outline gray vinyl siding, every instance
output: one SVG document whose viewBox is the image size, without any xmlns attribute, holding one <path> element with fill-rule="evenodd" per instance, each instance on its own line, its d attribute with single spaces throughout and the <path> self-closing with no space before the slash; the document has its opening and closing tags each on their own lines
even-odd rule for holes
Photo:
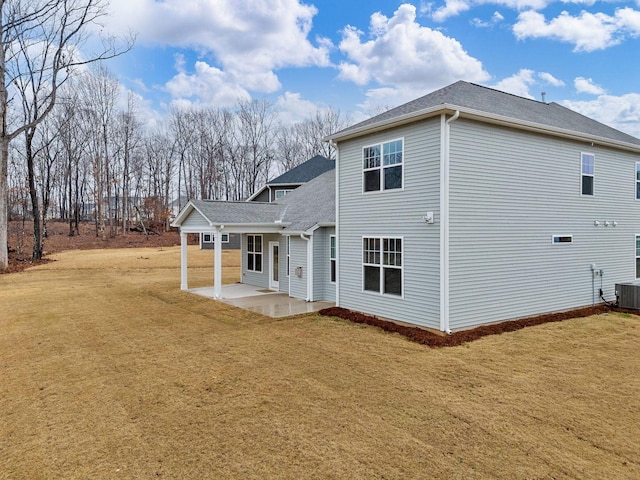
<svg viewBox="0 0 640 480">
<path fill-rule="evenodd" d="M 330 278 L 330 236 L 335 234 L 335 228 L 320 228 L 313 233 L 314 242 L 313 246 L 314 250 L 314 301 L 321 300 L 335 302 L 335 283 L 331 283 Z"/>
<path fill-rule="evenodd" d="M 240 235 L 232 233 L 233 234 L 229 234 L 229 242 L 222 243 L 222 249 L 227 250 L 240 249 Z M 201 249 L 210 250 L 214 250 L 214 242 L 201 242 Z"/>
<path fill-rule="evenodd" d="M 613 301 L 615 283 L 635 281 L 635 234 L 640 233 L 640 202 L 635 199 L 635 162 L 640 160 L 639 156 L 606 148 L 465 120 L 458 120 L 451 125 L 450 216 L 450 326 L 453 330 L 485 323 L 569 309 L 593 304 L 591 263 L 604 270 L 603 285 L 605 296 Z M 594 196 L 581 196 L 581 152 L 595 154 Z M 573 235 L 573 243 L 554 245 L 551 240 L 553 234 Z M 597 276 L 594 282 L 596 303 L 601 280 Z M 617 222 L 617 226 L 604 226 L 604 221 Z M 600 221 L 600 226 L 594 226 L 594 220 Z"/>
<path fill-rule="evenodd" d="M 279 241 L 281 236 L 278 234 L 263 234 L 262 247 L 262 273 L 247 271 L 247 234 L 242 234 L 241 244 L 242 264 L 242 283 L 269 289 L 270 264 L 269 253 L 269 241 Z"/>
<path fill-rule="evenodd" d="M 291 270 L 289 279 L 290 285 L 290 296 L 293 297 L 307 300 L 307 280 L 308 276 L 307 265 L 307 242 L 298 236 L 291 236 L 291 243 L 290 258 Z M 301 267 L 302 274 L 299 278 L 296 274 L 296 268 Z"/>
<path fill-rule="evenodd" d="M 338 240 L 339 306 L 396 320 L 408 322 L 433 328 L 439 328 L 440 254 L 439 250 L 440 140 L 440 117 L 339 143 L 338 184 L 339 191 L 338 206 L 339 236 Z M 403 237 L 403 280 L 404 298 L 363 292 L 362 236 Z M 362 185 L 363 171 L 362 147 L 399 138 L 404 138 L 404 157 L 403 161 L 404 187 L 403 191 L 389 191 L 364 194 Z M 429 210 L 436 213 L 435 224 L 428 224 L 422 219 Z"/>
<path fill-rule="evenodd" d="M 210 229 L 211 227 L 209 223 L 197 210 L 193 209 L 182 223 L 181 228 L 196 227 L 203 227 L 203 229 Z"/>
<path fill-rule="evenodd" d="M 269 189 L 266 189 L 263 191 L 253 199 L 252 200 L 252 201 L 257 202 L 269 202 L 270 200 L 269 194 Z"/>
</svg>

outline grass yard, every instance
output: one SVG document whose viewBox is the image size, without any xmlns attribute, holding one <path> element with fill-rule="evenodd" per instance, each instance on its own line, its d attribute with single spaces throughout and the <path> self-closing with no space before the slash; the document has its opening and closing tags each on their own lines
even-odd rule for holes
<svg viewBox="0 0 640 480">
<path fill-rule="evenodd" d="M 159 249 L 135 249 L 64 252 L 54 256 L 57 261 L 16 274 L 0 276 L 0 479 L 205 479 L 404 478 L 485 479 L 640 479 L 640 317 L 624 314 L 609 314 L 541 325 L 447 349 L 431 349 L 373 328 L 313 315 L 276 320 L 179 291 L 179 247 Z M 192 249 L 190 253 L 190 287 L 212 284 L 212 252 Z M 224 252 L 224 281 L 233 283 L 239 276 L 238 252 Z"/>
</svg>

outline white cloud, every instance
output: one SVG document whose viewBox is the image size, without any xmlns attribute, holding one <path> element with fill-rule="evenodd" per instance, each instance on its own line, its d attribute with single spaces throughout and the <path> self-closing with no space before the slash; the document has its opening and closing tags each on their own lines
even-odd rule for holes
<svg viewBox="0 0 640 480">
<path fill-rule="evenodd" d="M 480 61 L 468 55 L 457 40 L 446 36 L 440 32 L 420 25 L 416 21 L 416 9 L 413 5 L 402 4 L 390 19 L 378 12 L 371 16 L 370 33 L 370 40 L 362 42 L 363 32 L 351 27 L 345 28 L 339 47 L 348 60 L 339 64 L 340 78 L 361 85 L 366 85 L 373 82 L 386 87 L 392 87 L 401 96 L 407 91 L 424 93 L 460 79 L 481 82 L 489 78 Z"/>
<path fill-rule="evenodd" d="M 198 0 L 110 0 L 112 14 L 108 28 L 118 32 L 132 30 L 138 33 L 138 43 L 143 45 L 191 48 L 205 55 L 213 55 L 220 70 L 234 80 L 233 89 L 243 88 L 260 92 L 271 92 L 281 87 L 273 71 L 283 67 L 328 66 L 331 43 L 328 39 L 318 39 L 316 47 L 308 38 L 317 9 L 298 0 L 258 0 L 249 2 L 232 0 L 202 1 Z"/>
<path fill-rule="evenodd" d="M 573 16 L 564 11 L 557 17 L 547 21 L 544 15 L 538 12 L 531 10 L 521 13 L 513 29 L 514 34 L 518 39 L 535 38 L 548 38 L 574 44 L 574 51 L 582 51 L 589 52 L 604 49 L 620 43 L 628 36 L 635 37 L 640 36 L 640 12 L 629 8 L 617 9 L 615 15 L 611 16 L 603 13 L 594 13 L 583 11 L 577 16 Z"/>
<path fill-rule="evenodd" d="M 312 102 L 308 100 L 303 99 L 300 93 L 285 92 L 282 96 L 279 97 L 275 103 L 275 108 L 279 113 L 281 121 L 285 124 L 291 124 L 305 120 L 312 117 L 320 107 Z"/>
<path fill-rule="evenodd" d="M 640 138 L 640 94 L 632 93 L 619 96 L 603 95 L 592 101 L 567 101 L 561 102 L 564 106 L 636 137 Z"/>
<path fill-rule="evenodd" d="M 574 79 L 574 85 L 578 93 L 585 93 L 595 95 L 602 95 L 607 92 L 600 86 L 595 84 L 591 78 L 578 77 Z"/>
<path fill-rule="evenodd" d="M 538 77 L 545 82 L 545 83 L 555 87 L 562 87 L 566 85 L 563 81 L 556 78 L 552 75 L 546 72 L 538 72 Z"/>
<path fill-rule="evenodd" d="M 525 69 L 521 69 L 518 73 L 502 80 L 495 84 L 492 88 L 523 97 L 528 98 L 534 98 L 529 92 L 530 87 L 536 84 L 535 76 L 533 70 Z"/>
<path fill-rule="evenodd" d="M 430 17 L 437 22 L 443 22 L 451 17 L 456 16 L 476 6 L 487 4 L 489 3 L 506 7 L 515 10 L 519 10 L 530 9 L 539 10 L 544 8 L 553 2 L 553 0 L 464 0 L 445 0 L 445 4 L 433 11 L 430 7 L 428 12 L 432 12 Z M 579 1 L 578 3 L 583 3 Z"/>
<path fill-rule="evenodd" d="M 218 106 L 231 106 L 237 104 L 239 99 L 249 99 L 250 95 L 231 75 L 204 62 L 196 62 L 195 68 L 195 72 L 191 74 L 181 71 L 166 84 L 165 88 L 171 94 L 174 99 L 193 100 L 199 100 L 207 104 L 214 104 Z"/>
<path fill-rule="evenodd" d="M 490 28 L 496 25 L 504 20 L 504 16 L 497 11 L 495 11 L 492 16 L 490 21 L 484 21 L 479 18 L 474 18 L 471 22 L 473 25 L 479 28 Z"/>
</svg>

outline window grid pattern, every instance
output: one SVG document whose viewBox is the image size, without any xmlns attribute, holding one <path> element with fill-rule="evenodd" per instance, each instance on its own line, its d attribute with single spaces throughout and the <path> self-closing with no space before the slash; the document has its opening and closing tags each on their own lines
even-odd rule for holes
<svg viewBox="0 0 640 480">
<path fill-rule="evenodd" d="M 247 235 L 247 270 L 260 273 L 262 270 L 262 260 L 263 256 L 262 243 L 262 235 Z"/>
<path fill-rule="evenodd" d="M 336 261 L 337 257 L 336 252 L 336 236 L 331 234 L 330 239 L 330 281 L 335 284 L 336 280 Z"/>
<path fill-rule="evenodd" d="M 593 154 L 583 153 L 581 155 L 581 195 L 587 195 L 592 196 L 594 195 L 595 157 Z"/>
<path fill-rule="evenodd" d="M 640 200 L 640 162 L 636 162 L 636 199 Z"/>
<path fill-rule="evenodd" d="M 636 256 L 635 254 L 636 260 L 636 279 L 640 279 L 640 235 L 636 235 L 635 239 L 636 245 Z"/>
<path fill-rule="evenodd" d="M 387 295 L 402 296 L 403 273 L 402 268 L 402 238 L 366 237 L 363 240 L 363 290 L 373 292 Z"/>
<path fill-rule="evenodd" d="M 403 188 L 403 139 L 383 143 L 363 148 L 363 188 L 364 192 L 368 192 L 390 190 Z"/>
</svg>

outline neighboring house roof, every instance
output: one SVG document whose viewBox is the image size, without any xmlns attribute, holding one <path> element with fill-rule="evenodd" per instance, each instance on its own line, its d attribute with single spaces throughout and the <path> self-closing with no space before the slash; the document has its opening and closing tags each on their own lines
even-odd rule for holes
<svg viewBox="0 0 640 480">
<path fill-rule="evenodd" d="M 300 184 L 305 183 L 330 170 L 335 169 L 335 161 L 320 155 L 317 155 L 268 182 L 268 185 L 279 184 Z"/>
<path fill-rule="evenodd" d="M 327 139 L 336 140 L 343 140 L 364 134 L 436 115 L 447 111 L 451 112 L 460 111 L 462 117 L 479 117 L 496 123 L 513 124 L 545 131 L 566 136 L 573 136 L 595 140 L 604 140 L 612 143 L 640 149 L 640 140 L 571 110 L 554 102 L 546 103 L 521 97 L 464 81 L 459 81 L 453 84 L 330 135 Z"/>
<path fill-rule="evenodd" d="M 282 226 L 282 233 L 304 233 L 310 231 L 316 226 L 327 226 L 335 224 L 335 171 L 331 170 L 326 172 L 300 187 L 276 202 L 269 203 L 263 202 L 232 202 L 205 200 L 191 200 L 175 220 L 172 226 L 180 226 L 193 210 L 197 210 L 211 225 L 246 226 Z"/>
<path fill-rule="evenodd" d="M 303 184 L 330 170 L 335 169 L 335 161 L 327 158 L 323 156 L 317 155 L 277 177 L 273 179 L 249 197 L 246 201 L 251 201 L 263 192 L 270 187 L 276 187 L 280 185 L 285 186 L 298 186 Z"/>
</svg>

